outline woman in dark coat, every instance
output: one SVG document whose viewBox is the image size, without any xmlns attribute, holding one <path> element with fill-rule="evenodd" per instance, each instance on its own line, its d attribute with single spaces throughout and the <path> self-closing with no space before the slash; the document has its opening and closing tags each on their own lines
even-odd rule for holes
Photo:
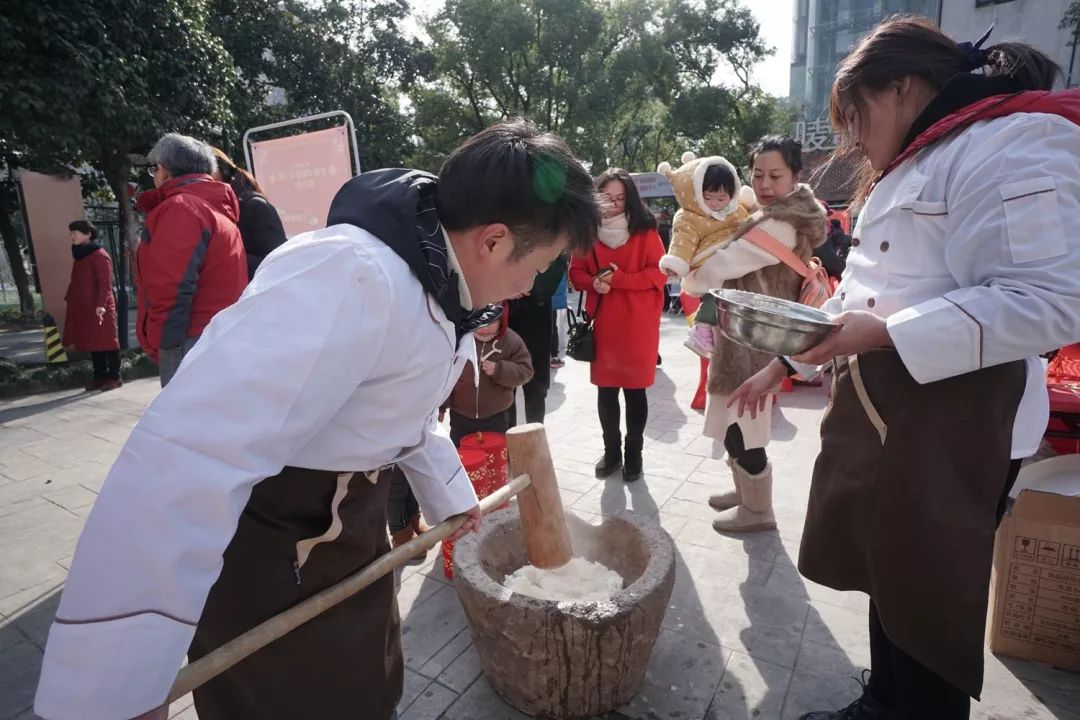
<svg viewBox="0 0 1080 720">
<path fill-rule="evenodd" d="M 97 229 L 84 219 L 69 223 L 74 261 L 69 285 L 65 298 L 67 304 L 63 335 L 64 347 L 91 354 L 95 374 L 85 390 L 112 390 L 121 387 L 119 348 L 113 282 L 112 263 L 108 253 L 97 240 Z"/>
<path fill-rule="evenodd" d="M 249 281 L 253 277 L 258 266 L 266 256 L 287 240 L 285 232 L 278 212 L 262 193 L 262 188 L 251 173 L 239 167 L 221 149 L 213 148 L 218 166 L 213 176 L 217 181 L 229 183 L 239 200 L 240 212 L 238 224 L 247 256 Z"/>
</svg>

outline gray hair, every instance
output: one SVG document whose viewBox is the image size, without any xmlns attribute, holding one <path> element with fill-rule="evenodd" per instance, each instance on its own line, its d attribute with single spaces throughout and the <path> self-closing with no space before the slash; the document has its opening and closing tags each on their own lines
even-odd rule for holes
<svg viewBox="0 0 1080 720">
<path fill-rule="evenodd" d="M 167 169 L 173 177 L 190 174 L 212 174 L 216 168 L 216 163 L 212 148 L 207 144 L 192 137 L 169 132 L 157 142 L 148 155 L 150 161 Z"/>
</svg>

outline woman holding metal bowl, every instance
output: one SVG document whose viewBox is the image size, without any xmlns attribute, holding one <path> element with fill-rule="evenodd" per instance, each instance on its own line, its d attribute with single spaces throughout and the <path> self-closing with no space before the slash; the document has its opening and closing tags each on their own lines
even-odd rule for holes
<svg viewBox="0 0 1080 720">
<path fill-rule="evenodd" d="M 759 208 L 739 230 L 734 240 L 716 249 L 683 279 L 683 290 L 693 295 L 703 295 L 703 307 L 716 307 L 707 291 L 717 288 L 754 292 L 788 300 L 798 299 L 803 279 L 789 263 L 805 268 L 816 247 L 824 242 L 824 211 L 809 186 L 798 183 L 803 166 L 800 143 L 790 138 L 773 136 L 762 139 L 750 152 L 751 183 Z M 712 521 L 715 531 L 729 533 L 775 530 L 776 522 L 772 507 L 773 471 L 765 450 L 771 436 L 771 399 L 760 413 L 739 415 L 726 400 L 744 381 L 769 363 L 773 355 L 736 344 L 716 331 L 708 369 L 706 418 L 703 433 L 708 437 L 724 441 L 735 489 L 711 496 L 708 503 L 721 513 Z M 751 230 L 772 239 L 775 246 L 771 251 L 751 242 Z M 697 320 L 701 322 L 704 314 L 699 310 Z"/>
<path fill-rule="evenodd" d="M 840 289 L 826 307 L 840 327 L 820 344 L 786 363 L 775 360 L 733 394 L 728 404 L 753 417 L 767 401 L 764 393 L 794 369 L 805 374 L 832 360 L 834 364 L 834 396 L 824 419 L 799 560 L 799 571 L 810 580 L 843 591 L 858 590 L 870 595 L 871 676 L 862 696 L 844 711 L 808 713 L 803 720 L 854 718 L 969 718 L 970 698 L 979 698 L 983 680 L 983 641 L 995 530 L 1022 459 L 1036 451 L 1047 423 L 1048 405 L 1040 354 L 1080 339 L 1080 235 L 1064 230 L 1080 213 L 1080 91 L 1048 92 L 1060 70 L 1043 53 L 1023 44 L 956 43 L 924 18 L 900 17 L 886 20 L 857 45 L 839 67 L 830 100 L 830 118 L 846 145 L 867 162 L 864 201 Z"/>
</svg>

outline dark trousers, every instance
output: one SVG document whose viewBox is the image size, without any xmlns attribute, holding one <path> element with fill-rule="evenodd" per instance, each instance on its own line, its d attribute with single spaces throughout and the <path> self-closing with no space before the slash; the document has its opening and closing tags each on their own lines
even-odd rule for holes
<svg viewBox="0 0 1080 720">
<path fill-rule="evenodd" d="M 558 356 L 559 341 L 558 332 L 557 310 L 553 310 L 551 316 L 551 348 L 550 355 L 552 360 L 556 359 Z"/>
<path fill-rule="evenodd" d="M 618 447 L 621 439 L 621 410 L 619 402 L 620 388 L 606 387 L 598 387 L 598 413 L 603 433 L 606 449 L 613 450 Z M 648 416 L 648 401 L 645 389 L 622 389 L 626 405 L 626 435 L 628 447 L 634 446 L 640 449 Z"/>
<path fill-rule="evenodd" d="M 559 312 L 569 313 L 569 309 L 553 309 L 551 315 L 551 348 L 550 353 L 552 361 L 560 358 Z"/>
<path fill-rule="evenodd" d="M 412 518 L 420 514 L 418 502 L 403 472 L 396 468 L 392 472 L 387 504 L 387 513 L 388 525 L 391 533 L 400 532 L 410 525 Z"/>
<path fill-rule="evenodd" d="M 455 446 L 460 446 L 461 439 L 470 434 L 480 432 L 490 432 L 505 433 L 509 428 L 509 414 L 511 410 L 504 411 L 487 418 L 471 418 L 450 410 L 450 436 Z"/>
<path fill-rule="evenodd" d="M 120 380 L 120 355 L 119 350 L 112 350 L 110 351 L 99 351 L 91 352 L 91 359 L 93 367 L 93 374 L 95 379 L 108 380 Z"/>
<path fill-rule="evenodd" d="M 525 423 L 543 423 L 546 415 L 546 401 L 547 387 L 531 382 L 521 387 L 524 397 Z M 515 404 L 507 411 L 511 427 L 516 426 L 518 422 L 516 403 L 516 390 L 515 392 Z M 550 366 L 550 357 L 547 362 Z"/>
<path fill-rule="evenodd" d="M 958 689 L 931 671 L 891 642 L 880 622 L 876 606 L 871 599 L 869 615 L 871 662 L 870 692 L 879 702 L 901 713 L 902 717 L 921 720 L 968 720 L 970 712 L 970 699 L 966 693 Z M 1021 466 L 1021 460 L 1013 460 L 998 509 L 997 520 L 999 525 L 1005 511 L 1009 492 L 1016 480 Z"/>
<path fill-rule="evenodd" d="M 533 378 L 520 389 L 524 395 L 526 423 L 543 423 L 546 412 L 546 395 L 550 384 L 551 370 L 550 366 L 552 342 L 552 320 L 553 312 L 550 298 L 539 300 L 529 296 L 511 302 L 509 312 L 509 327 L 521 336 L 530 354 L 534 370 Z M 510 427 L 517 425 L 516 406 L 510 408 Z"/>
<path fill-rule="evenodd" d="M 764 471 L 767 465 L 768 459 L 764 448 L 746 449 L 740 427 L 736 423 L 729 427 L 725 437 L 724 444 L 729 457 L 738 463 L 744 470 L 752 475 L 757 475 Z"/>
</svg>

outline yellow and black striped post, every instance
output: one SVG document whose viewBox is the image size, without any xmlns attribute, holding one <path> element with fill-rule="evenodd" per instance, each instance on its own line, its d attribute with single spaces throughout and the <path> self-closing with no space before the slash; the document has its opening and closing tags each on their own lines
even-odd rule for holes
<svg viewBox="0 0 1080 720">
<path fill-rule="evenodd" d="M 45 314 L 44 322 L 45 352 L 48 363 L 65 363 L 69 361 L 63 345 L 62 338 L 56 323 L 51 315 Z"/>
</svg>

